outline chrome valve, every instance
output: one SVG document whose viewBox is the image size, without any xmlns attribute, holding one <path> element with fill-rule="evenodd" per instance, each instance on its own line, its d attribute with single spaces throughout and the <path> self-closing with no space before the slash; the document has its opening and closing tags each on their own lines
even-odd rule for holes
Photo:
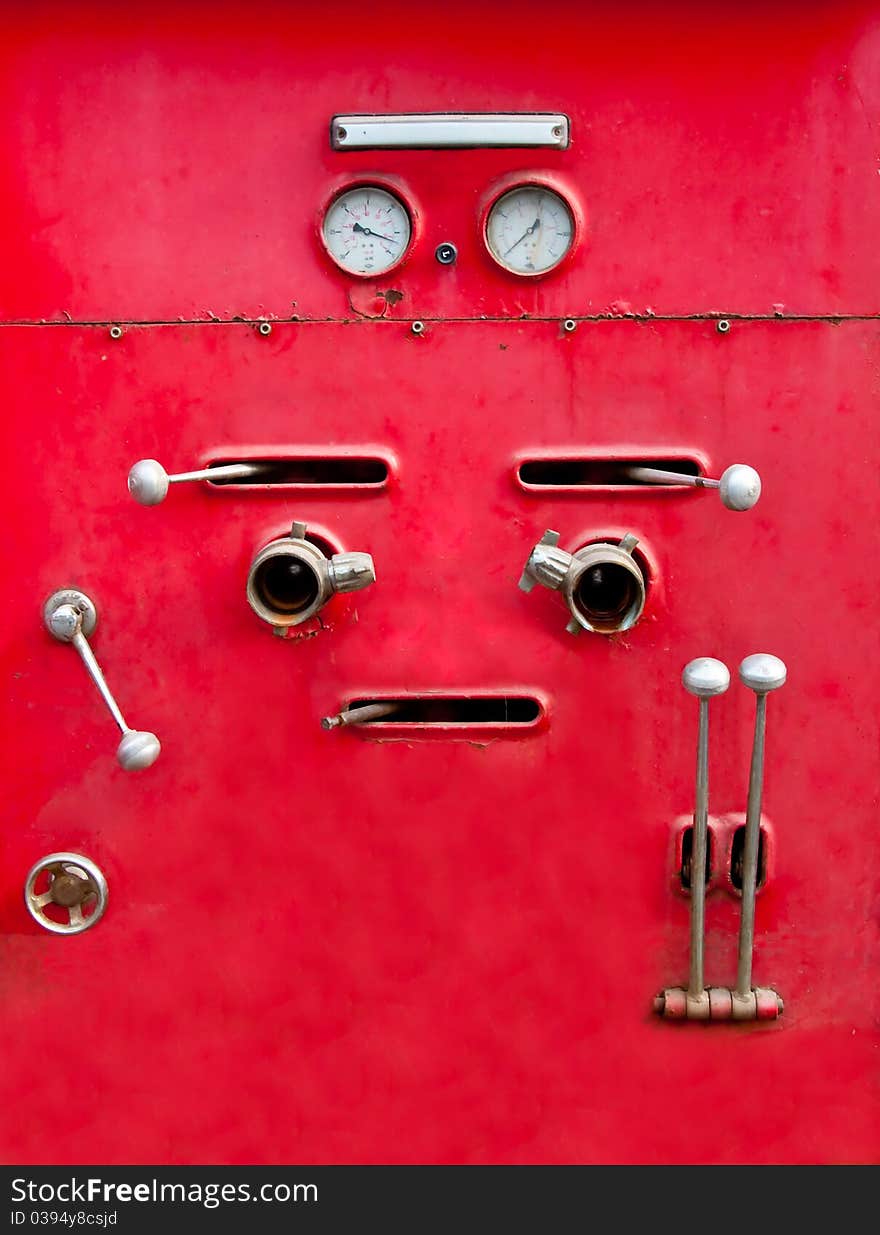
<svg viewBox="0 0 880 1235">
<path fill-rule="evenodd" d="M 583 630 L 605 634 L 628 630 L 637 622 L 643 611 L 646 597 L 646 581 L 641 568 L 632 555 L 638 539 L 629 533 L 617 544 L 609 542 L 592 543 L 572 554 L 558 548 L 559 533 L 548 529 L 531 551 L 518 585 L 525 592 L 530 592 L 537 583 L 551 590 L 561 591 L 571 614 L 566 630 L 577 635 Z"/>
<path fill-rule="evenodd" d="M 91 599 L 82 592 L 72 589 L 62 589 L 52 594 L 45 603 L 43 611 L 44 624 L 49 632 L 59 641 L 72 644 L 80 656 L 91 678 L 123 735 L 117 749 L 117 760 L 125 771 L 141 770 L 150 767 L 158 758 L 161 747 L 158 739 L 153 733 L 133 730 L 127 724 L 110 690 L 87 639 L 94 631 L 97 621 L 97 611 Z"/>
<path fill-rule="evenodd" d="M 351 592 L 370 586 L 376 579 L 372 556 L 363 552 L 341 552 L 328 557 L 314 544 L 305 538 L 307 527 L 305 522 L 294 522 L 289 536 L 273 540 L 257 554 L 250 568 L 247 584 L 247 598 L 254 611 L 265 621 L 279 629 L 298 625 L 317 613 L 334 594 Z"/>
<path fill-rule="evenodd" d="M 761 480 L 757 471 L 748 465 L 734 464 L 727 468 L 718 480 L 709 478 L 648 467 L 632 466 L 623 469 L 630 479 L 643 483 L 686 485 L 719 490 L 722 504 L 729 510 L 742 512 L 751 509 L 759 500 L 761 493 Z"/>
<path fill-rule="evenodd" d="M 158 461 L 151 459 L 143 459 L 133 465 L 128 476 L 128 490 L 135 501 L 144 506 L 152 506 L 161 503 L 167 495 L 170 484 L 203 479 L 218 480 L 244 479 L 258 475 L 263 470 L 260 464 L 230 464 L 170 475 Z"/>
<path fill-rule="evenodd" d="M 89 859 L 77 854 L 60 852 L 47 855 L 32 867 L 25 880 L 24 897 L 27 910 L 39 925 L 52 933 L 64 935 L 78 934 L 95 925 L 104 914 L 108 897 L 107 883 L 101 870 Z M 53 907 L 67 913 L 68 921 L 59 921 L 49 916 L 46 911 Z M 40 891 L 36 889 L 45 883 L 45 888 Z"/>
</svg>

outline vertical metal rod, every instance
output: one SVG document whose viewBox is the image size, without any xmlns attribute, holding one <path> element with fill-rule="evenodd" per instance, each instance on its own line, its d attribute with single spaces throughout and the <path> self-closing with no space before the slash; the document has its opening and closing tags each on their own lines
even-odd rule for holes
<svg viewBox="0 0 880 1235">
<path fill-rule="evenodd" d="M 71 641 L 79 654 L 91 678 L 105 702 L 110 712 L 123 734 L 131 732 L 107 684 L 102 672 L 86 638 L 81 631 L 77 630 Z"/>
<path fill-rule="evenodd" d="M 699 724 L 696 777 L 696 803 L 694 816 L 693 839 L 691 862 L 691 881 L 690 964 L 688 994 L 694 996 L 702 994 L 705 988 L 704 977 L 704 949 L 705 881 L 707 853 L 709 705 L 707 698 L 699 698 Z"/>
<path fill-rule="evenodd" d="M 749 785 L 742 883 L 742 905 L 739 941 L 736 993 L 745 997 L 751 990 L 751 983 L 754 937 L 756 885 L 762 799 L 766 720 L 766 694 L 760 693 L 756 695 L 756 716 Z"/>
</svg>

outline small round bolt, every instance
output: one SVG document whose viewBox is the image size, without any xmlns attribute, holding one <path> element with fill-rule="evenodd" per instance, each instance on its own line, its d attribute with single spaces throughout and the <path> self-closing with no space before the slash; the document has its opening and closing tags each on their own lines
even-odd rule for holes
<svg viewBox="0 0 880 1235">
<path fill-rule="evenodd" d="M 745 658 L 739 666 L 739 676 L 744 685 L 759 695 L 764 695 L 783 686 L 787 677 L 787 670 L 783 661 L 774 655 L 758 653 Z"/>
<path fill-rule="evenodd" d="M 734 511 L 745 511 L 751 509 L 761 497 L 761 479 L 755 468 L 742 464 L 734 464 L 727 468 L 721 475 L 719 488 L 722 504 L 728 509 Z"/>
<path fill-rule="evenodd" d="M 257 326 L 258 332 L 261 336 L 269 336 L 272 332 L 272 325 L 268 322 L 264 321 L 259 323 L 258 328 Z"/>
<path fill-rule="evenodd" d="M 703 699 L 707 699 L 724 693 L 729 687 L 730 675 L 726 666 L 719 660 L 707 657 L 701 657 L 690 661 L 685 667 L 682 674 L 682 683 L 689 693 Z"/>
<path fill-rule="evenodd" d="M 112 325 L 109 329 L 110 337 L 115 340 L 121 338 L 123 333 L 122 327 L 118 325 Z"/>
<path fill-rule="evenodd" d="M 731 328 L 731 322 L 727 319 L 719 319 L 716 325 L 717 332 L 721 334 L 725 334 L 729 332 Z"/>
<path fill-rule="evenodd" d="M 347 136 L 348 136 L 346 127 L 341 126 L 337 126 L 337 136 L 338 140 L 342 141 L 346 140 Z"/>
<path fill-rule="evenodd" d="M 131 730 L 124 734 L 117 748 L 117 761 L 125 771 L 143 770 L 151 766 L 158 759 L 161 749 L 161 745 L 157 737 L 149 732 Z"/>
<path fill-rule="evenodd" d="M 574 332 L 577 328 L 578 323 L 575 319 L 567 318 L 562 323 L 563 330 L 568 333 Z"/>
<path fill-rule="evenodd" d="M 557 125 L 553 127 L 552 132 L 553 136 L 557 138 L 561 138 L 564 131 L 562 125 Z"/>
<path fill-rule="evenodd" d="M 422 335 L 425 330 L 424 322 L 417 320 L 412 322 L 411 329 L 412 333 L 417 336 Z"/>
<path fill-rule="evenodd" d="M 128 489 L 134 499 L 141 505 L 150 506 L 161 503 L 168 493 L 169 483 L 168 473 L 157 460 L 145 459 L 136 463 L 131 469 L 128 476 Z"/>
<path fill-rule="evenodd" d="M 442 265 L 451 265 L 455 263 L 458 254 L 456 246 L 449 242 L 443 242 L 437 246 L 435 253 L 435 257 L 438 263 Z"/>
</svg>

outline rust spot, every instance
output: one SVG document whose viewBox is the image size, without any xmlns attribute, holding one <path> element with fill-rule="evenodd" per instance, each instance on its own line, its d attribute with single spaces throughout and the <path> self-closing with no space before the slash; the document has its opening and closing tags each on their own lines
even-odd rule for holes
<svg viewBox="0 0 880 1235">
<path fill-rule="evenodd" d="M 384 298 L 388 306 L 391 307 L 400 302 L 404 297 L 404 293 L 395 289 L 389 289 L 385 291 L 378 293 L 379 296 Z"/>
</svg>

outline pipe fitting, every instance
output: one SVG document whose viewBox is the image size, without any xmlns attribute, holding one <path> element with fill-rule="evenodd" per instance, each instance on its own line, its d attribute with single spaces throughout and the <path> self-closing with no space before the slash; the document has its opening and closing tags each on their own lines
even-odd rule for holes
<svg viewBox="0 0 880 1235">
<path fill-rule="evenodd" d="M 548 529 L 532 550 L 519 582 L 520 589 L 529 593 L 537 583 L 562 593 L 572 616 L 565 630 L 575 635 L 584 630 L 596 633 L 609 634 L 628 630 L 640 619 L 646 601 L 646 578 L 632 552 L 639 540 L 629 533 L 619 543 L 607 542 L 592 543 L 572 554 L 558 548 L 559 533 Z"/>
<path fill-rule="evenodd" d="M 356 552 L 338 553 L 329 558 L 315 545 L 304 538 L 308 526 L 303 522 L 294 522 L 289 536 L 278 538 L 261 549 L 252 562 L 247 580 L 247 599 L 258 616 L 276 628 L 286 628 L 301 624 L 316 614 L 337 593 L 347 593 L 367 587 L 376 580 L 372 557 L 368 553 Z"/>
</svg>

